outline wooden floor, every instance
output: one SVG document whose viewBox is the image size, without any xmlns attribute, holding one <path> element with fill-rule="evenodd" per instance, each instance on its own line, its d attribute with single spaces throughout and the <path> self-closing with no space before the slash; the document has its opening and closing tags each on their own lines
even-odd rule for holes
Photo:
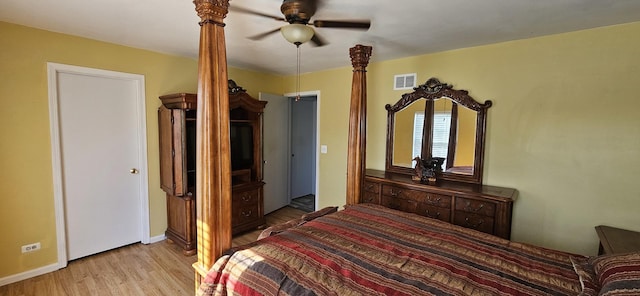
<svg viewBox="0 0 640 296">
<path fill-rule="evenodd" d="M 184 256 L 178 247 L 163 241 L 149 245 L 135 244 L 69 262 L 66 268 L 50 273 L 15 283 L 0 287 L 0 296 L 21 296 L 46 295 L 50 296 L 123 295 L 165 295 L 169 296 L 194 295 L 194 271 L 191 265 L 198 260 L 196 256 Z M 266 216 L 268 226 L 286 222 L 292 219 L 299 218 L 305 212 L 289 207 L 285 207 Z M 233 238 L 233 247 L 255 241 L 261 231 L 256 230 Z"/>
</svg>

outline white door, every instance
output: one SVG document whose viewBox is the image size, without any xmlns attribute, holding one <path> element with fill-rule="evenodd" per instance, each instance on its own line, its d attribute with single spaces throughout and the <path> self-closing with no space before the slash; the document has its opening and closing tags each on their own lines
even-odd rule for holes
<svg viewBox="0 0 640 296">
<path fill-rule="evenodd" d="M 66 243 L 67 259 L 72 260 L 133 243 L 143 241 L 143 233 L 148 231 L 145 203 L 148 199 L 146 192 L 146 167 L 146 146 L 145 141 L 144 110 L 140 110 L 140 94 L 144 103 L 144 80 L 130 74 L 75 67 L 71 67 L 72 71 L 55 70 L 55 83 L 57 111 L 61 190 L 63 197 L 64 222 L 66 227 Z"/>
<path fill-rule="evenodd" d="M 305 96 L 297 101 L 292 102 L 291 107 L 291 158 L 290 162 L 291 166 L 290 172 L 291 178 L 291 187 L 290 194 L 292 199 L 315 193 L 315 169 L 316 155 L 315 151 L 316 143 L 316 96 Z"/>
<path fill-rule="evenodd" d="M 287 97 L 265 93 L 260 93 L 259 99 L 267 102 L 263 116 L 263 178 L 265 183 L 264 190 L 264 207 L 265 213 L 269 213 L 283 207 L 288 205 L 290 200 L 288 189 L 289 129 L 289 100 Z"/>
</svg>

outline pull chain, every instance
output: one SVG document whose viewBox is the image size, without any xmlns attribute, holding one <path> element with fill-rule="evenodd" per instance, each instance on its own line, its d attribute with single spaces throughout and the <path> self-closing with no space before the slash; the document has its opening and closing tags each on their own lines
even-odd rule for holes
<svg viewBox="0 0 640 296">
<path fill-rule="evenodd" d="M 300 44 L 297 44 L 297 59 L 296 86 L 296 96 L 295 100 L 296 102 L 300 100 L 300 55 L 301 57 L 300 50 Z"/>
</svg>

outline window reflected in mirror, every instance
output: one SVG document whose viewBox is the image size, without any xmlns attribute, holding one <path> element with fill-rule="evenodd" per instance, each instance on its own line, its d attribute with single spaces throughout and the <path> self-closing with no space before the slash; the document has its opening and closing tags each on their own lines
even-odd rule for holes
<svg viewBox="0 0 640 296">
<path fill-rule="evenodd" d="M 446 171 L 446 166 L 448 155 L 448 148 L 450 137 L 452 115 L 451 110 L 440 110 L 434 111 L 433 118 L 433 127 L 432 131 L 433 139 L 431 157 L 440 157 L 444 159 L 441 170 Z M 424 122 L 424 111 L 417 111 L 414 115 L 413 145 L 412 154 L 413 158 L 417 157 L 421 157 Z M 416 161 L 412 159 L 411 167 L 415 167 Z"/>
</svg>

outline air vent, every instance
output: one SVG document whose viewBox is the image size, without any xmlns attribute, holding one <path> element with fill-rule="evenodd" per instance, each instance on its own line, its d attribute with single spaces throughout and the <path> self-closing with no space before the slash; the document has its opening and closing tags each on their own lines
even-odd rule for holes
<svg viewBox="0 0 640 296">
<path fill-rule="evenodd" d="M 413 89 L 416 85 L 416 73 L 412 73 L 408 74 L 404 74 L 396 75 L 394 77 L 394 90 Z"/>
</svg>

